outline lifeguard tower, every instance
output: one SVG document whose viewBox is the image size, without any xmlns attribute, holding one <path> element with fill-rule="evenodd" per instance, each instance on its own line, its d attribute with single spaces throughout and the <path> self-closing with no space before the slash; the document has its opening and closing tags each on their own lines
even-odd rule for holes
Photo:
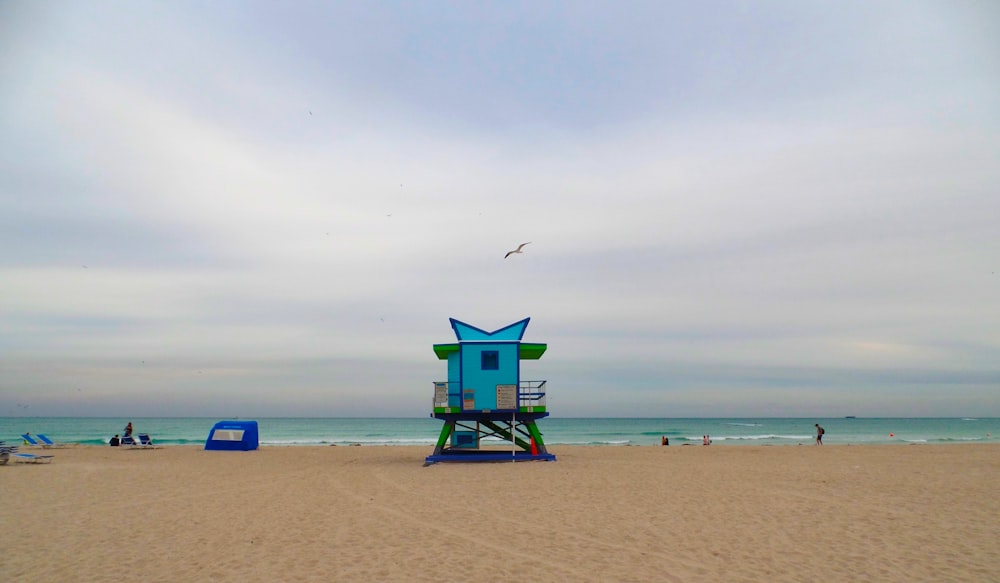
<svg viewBox="0 0 1000 583">
<path fill-rule="evenodd" d="M 546 381 L 521 380 L 520 360 L 538 360 L 547 348 L 546 344 L 521 342 L 530 317 L 494 331 L 489 332 L 450 318 L 458 343 L 434 344 L 433 349 L 439 360 L 447 360 L 447 381 L 434 383 L 433 417 L 444 421 L 434 452 L 426 458 L 425 463 L 447 462 L 556 460 L 547 450 L 535 421 L 547 416 L 545 397 Z"/>
</svg>

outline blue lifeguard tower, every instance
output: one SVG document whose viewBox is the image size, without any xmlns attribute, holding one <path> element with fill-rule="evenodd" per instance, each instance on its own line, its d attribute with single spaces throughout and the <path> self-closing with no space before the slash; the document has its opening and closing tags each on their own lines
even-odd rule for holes
<svg viewBox="0 0 1000 583">
<path fill-rule="evenodd" d="M 521 342 L 529 317 L 489 333 L 450 317 L 458 343 L 432 345 L 439 360 L 447 360 L 447 381 L 434 383 L 433 417 L 445 421 L 434 450 L 425 463 L 461 461 L 555 461 L 555 456 L 547 451 L 535 421 L 547 416 L 545 397 L 546 381 L 521 380 L 520 360 L 538 360 L 547 348 L 546 344 Z M 488 441 L 482 448 L 484 438 L 497 438 Z"/>
</svg>

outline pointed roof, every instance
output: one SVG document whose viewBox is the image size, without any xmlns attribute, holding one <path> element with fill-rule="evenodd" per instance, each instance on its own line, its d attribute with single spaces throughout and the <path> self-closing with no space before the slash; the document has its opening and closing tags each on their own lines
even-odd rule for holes
<svg viewBox="0 0 1000 583">
<path fill-rule="evenodd" d="M 516 342 L 520 341 L 523 335 L 530 318 L 526 318 L 522 320 L 496 330 L 488 332 L 450 317 L 451 324 L 459 341 L 507 341 Z"/>
</svg>

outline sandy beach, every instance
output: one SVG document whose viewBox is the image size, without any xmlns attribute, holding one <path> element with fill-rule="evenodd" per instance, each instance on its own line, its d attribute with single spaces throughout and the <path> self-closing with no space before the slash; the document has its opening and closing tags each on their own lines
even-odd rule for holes
<svg viewBox="0 0 1000 583">
<path fill-rule="evenodd" d="M 0 579 L 36 583 L 78 581 L 435 581 L 484 579 L 552 581 L 882 581 L 1000 581 L 1000 445 L 939 446 L 557 447 L 558 462 L 423 465 L 428 447 L 266 447 L 254 452 L 209 452 L 197 447 L 178 446 L 152 450 L 82 447 L 45 451 L 56 456 L 52 464 L 0 466 L 4 528 L 0 530 Z"/>
</svg>

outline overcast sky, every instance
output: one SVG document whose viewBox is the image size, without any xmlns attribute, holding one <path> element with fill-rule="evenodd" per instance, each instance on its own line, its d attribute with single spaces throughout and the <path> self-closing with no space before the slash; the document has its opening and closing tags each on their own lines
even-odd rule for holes
<svg viewBox="0 0 1000 583">
<path fill-rule="evenodd" d="M 522 362 L 522 379 L 546 379 L 553 416 L 1000 416 L 1000 4 L 984 1 L 540 2 L 2 1 L 0 5 L 0 415 L 165 416 L 427 416 L 435 382 L 448 376 L 431 345 L 455 341 L 449 316 L 490 331 L 530 316 L 524 341 L 549 344 L 542 360 Z M 528 240 L 523 253 L 504 260 L 505 252 Z"/>
</svg>

